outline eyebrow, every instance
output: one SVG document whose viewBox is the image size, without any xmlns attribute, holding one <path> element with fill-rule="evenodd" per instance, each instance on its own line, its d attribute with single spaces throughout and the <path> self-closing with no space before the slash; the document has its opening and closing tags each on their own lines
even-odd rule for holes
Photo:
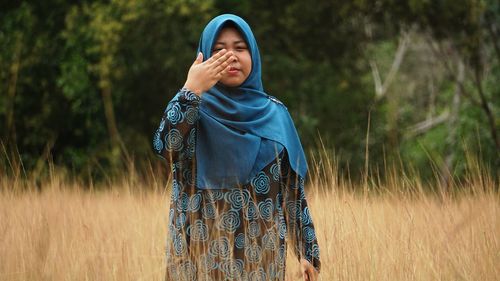
<svg viewBox="0 0 500 281">
<path fill-rule="evenodd" d="M 244 43 L 246 44 L 247 43 L 243 40 L 236 40 L 238 41 L 234 41 L 233 44 Z M 217 41 L 219 42 L 217 42 L 213 45 L 218 45 L 218 44 L 222 45 L 226 45 L 225 42 Z"/>
</svg>

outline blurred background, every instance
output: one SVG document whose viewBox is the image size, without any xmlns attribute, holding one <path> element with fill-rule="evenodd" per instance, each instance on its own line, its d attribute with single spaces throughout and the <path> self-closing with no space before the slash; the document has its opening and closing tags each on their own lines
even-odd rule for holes
<svg viewBox="0 0 500 281">
<path fill-rule="evenodd" d="M 498 179 L 500 161 L 500 3 L 493 0 L 413 0 L 405 1 L 383 0 L 316 1 L 150 0 L 75 1 L 47 0 L 43 1 L 2 1 L 0 8 L 0 176 L 32 176 L 42 179 L 52 168 L 84 181 L 98 181 L 129 171 L 167 170 L 152 152 L 152 137 L 168 102 L 185 82 L 187 72 L 195 57 L 199 37 L 208 20 L 221 13 L 234 13 L 244 18 L 252 27 L 260 48 L 264 89 L 286 103 L 311 160 L 318 149 L 328 152 L 337 162 L 342 175 L 348 174 L 355 181 L 368 173 L 385 174 L 390 166 L 414 172 L 425 179 L 445 181 L 460 180 L 472 158 Z"/>
</svg>

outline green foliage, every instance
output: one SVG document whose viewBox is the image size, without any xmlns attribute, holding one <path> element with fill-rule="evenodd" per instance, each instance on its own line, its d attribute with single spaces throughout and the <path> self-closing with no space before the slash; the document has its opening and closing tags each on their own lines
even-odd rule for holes
<svg viewBox="0 0 500 281">
<path fill-rule="evenodd" d="M 340 165 L 357 172 L 364 169 L 367 126 L 370 115 L 369 164 L 374 169 L 387 161 L 401 161 L 413 165 L 424 175 L 431 176 L 429 166 L 433 162 L 440 166 L 448 155 L 453 155 L 455 174 L 462 174 L 466 148 L 497 169 L 500 157 L 491 133 L 491 122 L 483 108 L 473 101 L 480 97 L 473 73 L 479 73 L 484 96 L 493 116 L 495 131 L 500 123 L 500 86 L 500 58 L 494 49 L 499 39 L 500 4 L 492 0 L 420 1 L 317 1 L 313 4 L 302 1 L 283 1 L 181 0 L 163 1 L 127 0 L 67 2 L 53 0 L 48 1 L 2 4 L 0 14 L 0 127 L 2 142 L 18 148 L 27 170 L 34 169 L 41 156 L 50 152 L 56 164 L 68 167 L 76 173 L 100 178 L 116 165 L 104 96 L 110 94 L 117 128 L 128 154 L 138 161 L 153 159 L 150 140 L 166 104 L 182 85 L 194 57 L 200 34 L 205 24 L 214 16 L 221 13 L 235 13 L 248 20 L 257 38 L 263 62 L 263 80 L 266 91 L 285 102 L 297 126 L 304 145 L 308 148 L 317 147 L 319 137 L 337 152 Z M 409 133 L 414 125 L 450 110 L 456 87 L 456 60 L 466 64 L 464 87 L 468 95 L 461 96 L 458 120 L 453 128 L 457 141 L 446 140 L 451 128 L 446 121 L 417 136 Z M 393 82 L 381 100 L 376 97 L 371 62 L 375 62 L 383 80 L 390 71 L 402 32 L 411 32 L 411 42 Z M 432 44 L 441 46 L 450 60 L 442 59 L 430 48 Z"/>
</svg>

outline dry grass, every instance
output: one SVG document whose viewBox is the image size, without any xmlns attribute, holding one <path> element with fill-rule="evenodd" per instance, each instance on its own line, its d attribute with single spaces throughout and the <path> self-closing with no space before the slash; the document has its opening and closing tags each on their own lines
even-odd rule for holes
<svg viewBox="0 0 500 281">
<path fill-rule="evenodd" d="M 364 195 L 349 191 L 353 187 L 335 174 L 334 163 L 324 163 L 313 168 L 316 175 L 307 187 L 307 193 L 321 249 L 322 269 L 321 280 L 496 280 L 500 274 L 500 200 L 493 181 L 478 172 L 460 188 L 466 192 L 438 195 L 425 193 L 419 180 L 393 175 L 383 184 L 373 178 Z M 146 186 L 127 182 L 117 183 L 106 191 L 85 191 L 81 184 L 68 182 L 57 176 L 52 176 L 42 187 L 42 191 L 14 191 L 20 182 L 4 177 L 0 180 L 0 280 L 162 280 L 164 272 L 164 250 L 166 238 L 169 192 L 137 192 Z M 287 280 L 300 280 L 298 264 L 289 250 Z"/>
</svg>

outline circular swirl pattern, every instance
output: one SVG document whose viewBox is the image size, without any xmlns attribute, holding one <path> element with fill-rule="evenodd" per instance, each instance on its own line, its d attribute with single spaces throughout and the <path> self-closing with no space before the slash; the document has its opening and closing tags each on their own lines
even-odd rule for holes
<svg viewBox="0 0 500 281">
<path fill-rule="evenodd" d="M 198 113 L 198 108 L 188 105 L 186 108 L 185 113 L 185 117 L 188 124 L 193 124 L 197 121 L 199 112 Z"/>
<path fill-rule="evenodd" d="M 301 214 L 301 205 L 300 201 L 288 201 L 286 205 L 287 211 L 290 218 L 290 220 L 294 221 L 294 222 L 300 218 Z"/>
<path fill-rule="evenodd" d="M 266 278 L 266 274 L 262 267 L 257 267 L 259 268 L 255 270 L 250 272 L 249 276 L 249 280 L 256 281 L 264 281 L 269 280 Z"/>
<path fill-rule="evenodd" d="M 313 228 L 309 226 L 305 226 L 303 229 L 303 236 L 306 242 L 308 243 L 312 243 L 315 239 L 316 238 L 314 229 Z"/>
<path fill-rule="evenodd" d="M 202 217 L 205 219 L 214 219 L 215 217 L 215 208 L 213 204 L 214 203 L 206 202 L 202 208 L 201 210 L 202 214 Z"/>
<path fill-rule="evenodd" d="M 189 206 L 189 210 L 192 212 L 196 212 L 199 210 L 202 198 L 202 195 L 199 193 L 192 195 L 190 199 Z"/>
<path fill-rule="evenodd" d="M 293 173 L 292 179 L 292 183 L 290 185 L 291 188 L 296 190 L 297 189 L 302 189 L 303 191 L 304 183 L 304 179 L 295 173 Z"/>
<path fill-rule="evenodd" d="M 307 255 L 314 258 L 319 258 L 320 252 L 319 247 L 315 242 L 307 251 Z"/>
<path fill-rule="evenodd" d="M 180 280 L 193 281 L 197 280 L 196 279 L 196 266 L 189 260 L 187 260 L 179 265 L 178 272 L 178 276 Z"/>
<path fill-rule="evenodd" d="M 189 101 L 197 101 L 201 98 L 195 94 L 196 93 L 190 91 L 186 91 L 185 93 L 184 91 L 185 97 L 185 99 Z"/>
<path fill-rule="evenodd" d="M 238 212 L 234 210 L 229 210 L 226 212 L 222 213 L 219 220 L 217 224 L 217 227 L 222 230 L 224 230 L 230 233 L 232 233 L 236 231 L 236 230 L 240 225 L 240 220 Z"/>
<path fill-rule="evenodd" d="M 165 126 L 165 119 L 162 119 L 159 126 L 158 130 L 160 131 L 164 131 L 163 130 Z"/>
<path fill-rule="evenodd" d="M 247 208 L 244 209 L 244 216 L 246 220 L 253 220 L 257 219 L 258 214 L 257 213 L 257 208 L 256 204 L 252 201 L 250 201 L 247 207 Z"/>
<path fill-rule="evenodd" d="M 279 247 L 278 254 L 278 258 L 283 261 L 285 260 L 286 256 L 286 248 L 285 244 L 283 244 Z"/>
<path fill-rule="evenodd" d="M 235 246 L 239 249 L 243 249 L 245 245 L 246 238 L 244 233 L 239 233 L 235 238 Z"/>
<path fill-rule="evenodd" d="M 270 181 L 269 177 L 264 173 L 266 172 L 260 171 L 251 181 L 251 186 L 255 189 L 256 193 L 262 194 L 266 194 L 269 192 L 270 186 Z"/>
<path fill-rule="evenodd" d="M 277 273 L 276 265 L 274 263 L 270 263 L 268 269 L 268 277 L 271 281 L 272 280 L 276 279 L 276 271 Z"/>
<path fill-rule="evenodd" d="M 176 202 L 178 200 L 180 192 L 181 187 L 176 179 L 173 179 L 172 184 L 172 192 L 171 197 L 173 202 Z"/>
<path fill-rule="evenodd" d="M 243 260 L 239 259 L 230 259 L 220 264 L 220 270 L 225 274 L 226 278 L 230 280 L 235 279 L 240 279 L 243 273 Z"/>
<path fill-rule="evenodd" d="M 183 138 L 179 130 L 175 129 L 172 129 L 166 134 L 165 139 L 166 145 L 166 149 L 170 151 L 178 151 L 182 150 L 183 146 Z"/>
<path fill-rule="evenodd" d="M 169 211 L 169 226 L 171 226 L 173 224 L 174 220 L 174 209 L 171 208 Z"/>
<path fill-rule="evenodd" d="M 281 192 L 278 192 L 276 196 L 276 204 L 275 202 L 276 211 L 278 211 L 281 216 L 283 212 L 282 205 L 283 201 L 283 197 Z"/>
<path fill-rule="evenodd" d="M 280 169 L 279 165 L 275 163 L 275 164 L 272 165 L 270 169 L 270 172 L 274 181 L 279 181 L 280 177 Z"/>
<path fill-rule="evenodd" d="M 167 263 L 167 267 L 168 275 L 174 280 L 179 280 L 178 269 L 176 264 L 172 263 Z"/>
<path fill-rule="evenodd" d="M 275 274 L 275 279 L 278 280 L 284 280 L 284 271 L 280 269 L 281 270 L 277 270 Z"/>
<path fill-rule="evenodd" d="M 299 199 L 302 200 L 306 200 L 306 197 L 304 188 L 300 188 L 299 195 Z"/>
<path fill-rule="evenodd" d="M 287 227 L 285 219 L 282 216 L 279 220 L 278 229 L 279 236 L 281 239 L 285 239 L 287 231 Z"/>
<path fill-rule="evenodd" d="M 186 243 L 185 239 L 180 233 L 177 233 L 173 234 L 173 242 L 175 253 L 178 256 L 185 254 L 187 246 Z"/>
<path fill-rule="evenodd" d="M 217 268 L 217 264 L 214 258 L 214 257 L 211 256 L 206 254 L 202 254 L 199 258 L 198 261 L 200 265 L 199 268 L 201 272 L 207 273 Z"/>
<path fill-rule="evenodd" d="M 191 238 L 194 241 L 205 241 L 207 240 L 209 235 L 208 232 L 208 228 L 206 224 L 204 224 L 202 220 L 198 219 L 196 220 L 187 229 L 187 233 Z"/>
<path fill-rule="evenodd" d="M 175 228 L 173 222 L 173 218 L 172 220 L 172 221 L 171 225 L 170 223 L 168 227 L 168 231 L 169 233 L 173 233 L 175 232 Z M 166 243 L 169 245 L 171 244 Z"/>
<path fill-rule="evenodd" d="M 232 209 L 236 210 L 240 210 L 242 207 L 248 204 L 250 196 L 250 192 L 248 190 L 244 189 L 234 189 L 225 193 L 224 199 L 231 204 Z"/>
<path fill-rule="evenodd" d="M 188 136 L 187 142 L 187 153 L 186 157 L 189 159 L 192 159 L 195 153 L 196 149 L 196 129 L 194 128 L 192 128 Z"/>
<path fill-rule="evenodd" d="M 260 234 L 260 224 L 255 221 L 251 221 L 248 225 L 248 233 L 250 238 L 255 238 L 259 236 Z"/>
<path fill-rule="evenodd" d="M 180 212 L 186 212 L 188 208 L 189 200 L 189 196 L 184 192 L 182 192 L 180 196 L 180 198 L 177 205 L 177 210 Z"/>
<path fill-rule="evenodd" d="M 175 125 L 182 121 L 183 119 L 183 114 L 180 107 L 179 103 L 173 103 L 171 107 L 168 110 L 166 115 L 171 124 Z"/>
<path fill-rule="evenodd" d="M 190 169 L 185 169 L 183 172 L 183 181 L 189 186 L 193 185 L 193 180 L 192 170 Z"/>
<path fill-rule="evenodd" d="M 177 96 L 173 96 L 175 97 L 170 101 L 172 102 L 169 102 L 164 112 L 165 116 L 169 110 L 170 112 L 170 110 L 174 105 L 177 101 L 178 103 L 178 98 Z"/>
<path fill-rule="evenodd" d="M 310 215 L 309 208 L 307 207 L 305 207 L 302 213 L 302 223 L 303 225 L 307 225 L 312 223 L 312 219 Z"/>
<path fill-rule="evenodd" d="M 161 140 L 160 131 L 156 131 L 155 136 L 154 134 L 153 145 L 155 150 L 159 153 L 162 151 L 163 147 L 163 142 Z"/>
<path fill-rule="evenodd" d="M 228 258 L 230 253 L 229 252 L 229 247 L 230 243 L 228 238 L 223 236 L 216 240 L 212 240 L 210 243 L 209 249 L 208 253 L 213 257 L 219 256 L 223 258 Z"/>
<path fill-rule="evenodd" d="M 173 171 L 177 171 L 178 169 L 182 169 L 182 161 L 174 161 L 173 166 L 172 164 L 173 170 Z"/>
<path fill-rule="evenodd" d="M 261 247 L 256 244 L 250 244 L 252 245 L 247 245 L 244 252 L 247 259 L 249 261 L 253 263 L 258 263 L 261 261 L 262 257 L 262 252 Z"/>
<path fill-rule="evenodd" d="M 261 218 L 268 221 L 272 220 L 273 212 L 273 203 L 272 199 L 268 198 L 263 201 L 259 202 L 258 207 Z"/>
<path fill-rule="evenodd" d="M 277 236 L 274 230 L 270 230 L 266 232 L 262 238 L 262 244 L 264 248 L 272 251 L 276 250 L 277 246 Z"/>
<path fill-rule="evenodd" d="M 218 190 L 208 190 L 205 192 L 205 196 L 206 200 L 212 203 L 216 202 L 216 201 L 220 200 L 224 197 L 222 192 Z"/>
<path fill-rule="evenodd" d="M 177 216 L 176 221 L 176 228 L 177 230 L 181 230 L 181 228 L 185 226 L 186 220 L 186 215 L 183 213 L 181 213 Z"/>
</svg>

